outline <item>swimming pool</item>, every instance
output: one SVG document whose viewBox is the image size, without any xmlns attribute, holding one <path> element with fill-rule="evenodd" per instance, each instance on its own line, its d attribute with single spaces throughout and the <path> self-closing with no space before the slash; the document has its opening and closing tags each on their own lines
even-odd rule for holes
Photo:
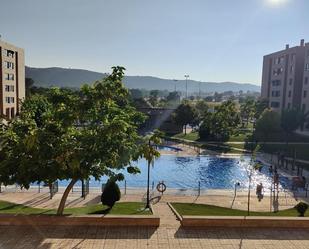
<svg viewBox="0 0 309 249">
<path fill-rule="evenodd" d="M 205 156 L 190 156 L 162 155 L 155 162 L 154 167 L 151 167 L 150 182 L 156 184 L 160 181 L 164 181 L 168 188 L 185 189 L 196 189 L 200 185 L 201 189 L 232 189 L 235 187 L 235 183 L 239 182 L 240 184 L 239 188 L 248 188 L 249 181 L 248 172 L 251 158 L 249 156 L 239 157 L 227 157 Z M 140 169 L 142 173 L 135 175 L 130 175 L 125 171 L 121 171 L 125 176 L 126 183 L 127 187 L 147 187 L 147 161 L 143 159 L 135 163 Z M 268 167 L 264 166 L 261 171 L 253 170 L 251 187 L 255 188 L 257 184 L 262 183 L 265 189 L 265 190 L 271 188 L 272 175 L 268 172 Z M 101 184 L 106 182 L 107 178 L 103 176 L 100 181 L 95 181 L 94 179 L 90 179 L 90 187 L 101 187 Z M 289 184 L 289 180 L 285 177 L 280 177 L 280 187 L 288 188 Z M 61 181 L 59 185 L 67 185 L 67 181 Z M 124 181 L 118 183 L 120 187 L 124 187 Z"/>
</svg>

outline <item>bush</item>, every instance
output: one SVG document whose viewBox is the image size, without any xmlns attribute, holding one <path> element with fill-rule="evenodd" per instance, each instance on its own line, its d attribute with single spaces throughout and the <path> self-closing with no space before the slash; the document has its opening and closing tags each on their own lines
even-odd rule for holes
<svg viewBox="0 0 309 249">
<path fill-rule="evenodd" d="M 119 201 L 121 196 L 121 193 L 118 184 L 113 180 L 108 180 L 101 196 L 101 200 L 102 204 L 107 206 L 111 208 L 114 206 L 115 202 Z"/>
<path fill-rule="evenodd" d="M 300 217 L 304 217 L 304 215 L 306 211 L 308 208 L 308 204 L 303 202 L 298 203 L 295 207 L 295 208 L 299 214 Z"/>
</svg>

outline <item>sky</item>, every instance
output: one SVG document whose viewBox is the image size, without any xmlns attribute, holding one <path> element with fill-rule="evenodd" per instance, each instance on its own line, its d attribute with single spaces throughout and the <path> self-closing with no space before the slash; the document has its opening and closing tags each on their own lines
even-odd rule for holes
<svg viewBox="0 0 309 249">
<path fill-rule="evenodd" d="M 309 42 L 309 0 L 303 0 L 116 0 L 0 0 L 0 33 L 3 40 L 25 49 L 26 65 L 34 67 L 57 67 L 86 69 L 101 72 L 110 72 L 112 66 L 119 65 L 126 67 L 126 75 L 144 75 L 172 79 L 184 79 L 185 74 L 189 75 L 190 79 L 211 82 L 220 82 L 229 81 L 261 85 L 261 80 L 263 55 L 284 49 L 285 45 L 297 46 L 302 38 Z"/>
</svg>

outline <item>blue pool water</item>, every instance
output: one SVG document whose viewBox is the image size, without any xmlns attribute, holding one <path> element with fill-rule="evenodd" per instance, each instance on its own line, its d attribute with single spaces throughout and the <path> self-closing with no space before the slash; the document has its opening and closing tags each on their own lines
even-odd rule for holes
<svg viewBox="0 0 309 249">
<path fill-rule="evenodd" d="M 250 157 L 240 157 L 226 158 L 211 156 L 189 156 L 163 155 L 158 159 L 156 160 L 154 165 L 151 169 L 151 181 L 156 184 L 160 181 L 164 181 L 168 188 L 187 189 L 197 189 L 200 181 L 201 189 L 233 189 L 236 182 L 240 182 L 240 188 L 247 188 L 249 183 L 248 174 L 248 170 L 250 167 Z M 134 175 L 127 174 L 126 171 L 121 171 L 125 176 L 127 187 L 143 187 L 147 186 L 147 162 L 143 159 L 135 163 L 140 168 L 141 172 L 140 174 Z M 252 177 L 252 187 L 254 187 L 261 182 L 266 190 L 271 187 L 272 176 L 268 171 L 268 167 L 264 166 L 261 172 L 254 170 Z M 100 182 L 90 179 L 90 187 L 100 187 L 102 183 L 106 182 L 107 178 L 103 177 Z M 289 183 L 288 179 L 284 177 L 280 177 L 280 185 L 285 188 L 288 187 Z M 61 181 L 59 185 L 66 185 L 68 181 Z M 120 187 L 124 187 L 124 181 L 118 183 Z"/>
</svg>

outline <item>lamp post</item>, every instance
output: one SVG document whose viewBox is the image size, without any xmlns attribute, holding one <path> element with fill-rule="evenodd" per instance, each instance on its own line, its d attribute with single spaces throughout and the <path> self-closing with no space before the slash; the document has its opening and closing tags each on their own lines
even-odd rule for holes
<svg viewBox="0 0 309 249">
<path fill-rule="evenodd" d="M 185 79 L 186 77 L 186 100 L 188 97 L 188 92 L 187 83 L 189 76 L 188 74 L 184 75 Z"/>
<path fill-rule="evenodd" d="M 150 193 L 149 189 L 150 185 L 150 168 L 151 162 L 152 161 L 148 160 L 148 170 L 147 185 L 147 200 L 146 207 L 144 207 L 149 209 L 150 207 Z M 150 149 L 151 146 L 151 142 L 149 138 L 148 145 Z"/>
<path fill-rule="evenodd" d="M 175 82 L 174 89 L 175 92 L 177 92 L 177 81 L 179 80 L 174 79 L 173 81 Z"/>
</svg>

